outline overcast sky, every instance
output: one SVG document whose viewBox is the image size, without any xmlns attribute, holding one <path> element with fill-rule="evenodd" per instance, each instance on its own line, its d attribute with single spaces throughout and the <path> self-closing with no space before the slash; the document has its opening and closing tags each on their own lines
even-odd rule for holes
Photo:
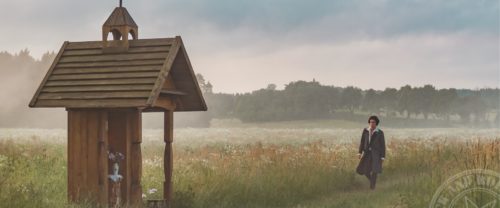
<svg viewBox="0 0 500 208">
<path fill-rule="evenodd" d="M 176 0 L 147 0 L 141 1 L 123 0 L 125 5 L 139 26 L 139 38 L 171 37 L 177 35 L 182 36 L 195 71 L 204 75 L 214 86 L 214 92 L 247 92 L 265 87 L 271 83 L 277 84 L 279 89 L 292 80 L 316 80 L 325 85 L 346 86 L 352 85 L 365 89 L 372 88 L 382 90 L 387 87 L 400 87 L 406 84 L 417 86 L 431 84 L 439 88 L 465 88 L 500 87 L 499 22 L 499 0 L 493 0 L 341 0 Z M 57 51 L 65 40 L 73 41 L 100 40 L 101 26 L 117 4 L 119 0 L 87 0 L 83 1 L 69 0 L 0 0 L 0 17 L 3 21 L 0 30 L 0 51 L 17 52 L 25 48 L 30 49 L 33 55 L 38 58 L 46 51 Z"/>
</svg>

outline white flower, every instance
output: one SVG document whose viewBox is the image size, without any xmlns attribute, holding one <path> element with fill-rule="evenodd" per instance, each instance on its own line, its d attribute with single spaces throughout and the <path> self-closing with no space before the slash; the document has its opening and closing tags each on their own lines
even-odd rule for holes
<svg viewBox="0 0 500 208">
<path fill-rule="evenodd" d="M 153 188 L 149 190 L 148 193 L 151 194 L 158 192 L 157 191 L 157 189 L 155 188 Z"/>
</svg>

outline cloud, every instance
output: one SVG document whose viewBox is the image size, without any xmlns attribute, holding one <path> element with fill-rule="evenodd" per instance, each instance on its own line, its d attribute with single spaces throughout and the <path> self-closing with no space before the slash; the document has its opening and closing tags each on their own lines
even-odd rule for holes
<svg viewBox="0 0 500 208">
<path fill-rule="evenodd" d="M 310 80 L 315 79 L 324 84 L 340 86 L 354 85 L 365 89 L 372 88 L 381 90 L 387 87 L 398 87 L 408 84 L 415 86 L 421 86 L 425 84 L 432 84 L 439 88 L 454 88 L 499 87 L 498 37 L 494 36 L 479 36 L 475 34 L 461 33 L 438 35 L 434 34 L 407 36 L 390 39 L 370 39 L 345 42 L 334 44 L 300 44 L 284 46 L 278 46 L 270 52 L 260 53 L 258 45 L 253 49 L 220 53 L 216 55 L 204 56 L 196 54 L 199 58 L 193 60 L 193 65 L 210 80 L 214 83 L 214 90 L 226 92 L 249 91 L 264 87 L 271 82 L 282 86 L 292 80 Z"/>
<path fill-rule="evenodd" d="M 271 34 L 283 35 L 295 31 L 299 28 L 315 28 L 325 34 L 324 39 L 332 38 L 348 34 L 352 37 L 364 36 L 375 37 L 397 36 L 406 34 L 425 33 L 453 32 L 465 30 L 472 30 L 490 33 L 498 34 L 499 21 L 498 16 L 499 2 L 495 0 L 480 0 L 476 1 L 458 0 L 451 1 L 441 0 L 383 0 L 349 1 L 315 0 L 311 1 L 293 0 L 274 0 L 234 1 L 230 0 L 202 1 L 197 0 L 171 1 L 161 1 L 157 0 L 149 4 L 154 14 L 162 14 L 179 23 L 180 27 L 186 27 L 196 26 L 200 24 L 209 23 L 223 31 L 238 29 L 242 27 L 248 27 Z M 152 15 L 149 19 L 155 19 Z M 183 24 L 189 21 L 189 25 Z"/>
<path fill-rule="evenodd" d="M 350 0 L 271 0 L 238 1 L 230 0 L 186 0 L 178 1 L 150 0 L 146 1 L 125 1 L 124 4 L 139 25 L 140 38 L 167 37 L 182 35 L 196 71 L 205 75 L 214 85 L 215 91 L 228 92 L 250 91 L 274 83 L 281 85 L 297 79 L 311 80 L 315 78 L 325 84 L 354 85 L 366 88 L 383 88 L 387 85 L 395 87 L 405 84 L 421 84 L 428 83 L 444 87 L 466 87 L 499 86 L 499 2 L 495 0 L 368 0 L 364 1 Z M 57 51 L 64 40 L 79 41 L 100 39 L 101 25 L 119 1 L 106 1 L 21 0 L 0 2 L 0 18 L 7 19 L 1 28 L 0 50 L 14 52 L 27 47 L 39 58 L 46 50 Z M 384 86 L 371 86 L 369 79 L 361 75 L 377 71 L 373 76 L 384 81 Z"/>
</svg>

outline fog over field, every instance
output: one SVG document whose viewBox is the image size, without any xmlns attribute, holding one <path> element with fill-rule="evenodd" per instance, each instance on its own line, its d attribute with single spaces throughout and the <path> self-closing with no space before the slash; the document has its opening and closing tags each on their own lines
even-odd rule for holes
<svg viewBox="0 0 500 208">
<path fill-rule="evenodd" d="M 487 88 L 494 89 L 500 86 L 499 31 L 499 2 L 494 0 L 470 1 L 385 1 L 334 1 L 320 0 L 313 3 L 295 0 L 237 2 L 227 1 L 155 1 L 124 1 L 125 5 L 139 26 L 140 38 L 148 38 L 182 36 L 195 71 L 203 75 L 206 81 L 211 83 L 211 92 L 216 93 L 248 93 L 273 85 L 275 90 L 283 90 L 294 81 L 315 81 L 324 86 L 333 86 L 343 88 L 354 86 L 366 92 L 372 88 L 379 93 L 388 88 L 399 89 L 406 85 L 417 87 L 432 85 L 436 90 L 453 88 L 475 90 Z M 66 114 L 63 109 L 28 109 L 27 105 L 41 81 L 63 41 L 101 40 L 101 26 L 112 10 L 117 5 L 117 1 L 84 1 L 75 2 L 58 0 L 42 1 L 0 1 L 0 18 L 9 19 L 1 28 L 0 52 L 0 127 L 19 127 L 64 128 Z M 178 115 L 176 121 L 182 126 L 193 121 L 193 116 Z M 157 127 L 158 119 L 145 119 L 146 126 Z M 489 105 L 488 110 L 494 118 L 494 109 L 500 109 L 498 102 Z M 219 103 L 213 101 L 209 109 L 217 108 Z"/>
<path fill-rule="evenodd" d="M 212 128 L 208 129 L 198 128 L 185 128 L 177 129 L 174 133 L 175 141 L 175 145 L 179 147 L 198 147 L 208 145 L 226 144 L 242 145 L 255 143 L 284 145 L 289 144 L 295 144 L 297 145 L 320 141 L 329 145 L 336 145 L 348 143 L 358 143 L 361 135 L 361 129 L 298 129 L 264 128 L 249 127 L 245 128 Z M 479 138 L 486 140 L 491 140 L 497 138 L 500 132 L 498 129 L 466 129 L 462 128 L 424 129 L 399 129 L 383 128 L 388 141 L 397 140 L 427 140 L 431 141 L 438 140 L 460 141 L 473 140 Z M 0 139 L 5 141 L 10 139 L 14 142 L 22 143 L 39 142 L 44 143 L 67 144 L 67 133 L 65 129 L 0 129 Z M 143 134 L 143 142 L 147 145 L 163 144 L 163 129 L 144 129 Z"/>
</svg>

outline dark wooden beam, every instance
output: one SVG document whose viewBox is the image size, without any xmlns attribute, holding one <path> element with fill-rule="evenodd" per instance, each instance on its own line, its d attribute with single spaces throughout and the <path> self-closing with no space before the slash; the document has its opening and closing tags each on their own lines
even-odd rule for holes
<svg viewBox="0 0 500 208">
<path fill-rule="evenodd" d="M 133 206 L 140 206 L 142 203 L 142 188 L 141 184 L 142 170 L 142 155 L 141 151 L 142 133 L 142 115 L 140 110 L 134 110 L 129 113 L 128 118 L 129 119 L 128 126 L 129 132 L 128 132 L 131 137 L 131 187 L 130 204 Z"/>
<path fill-rule="evenodd" d="M 106 129 L 108 128 L 108 115 L 107 111 L 99 111 L 98 126 L 99 124 L 98 133 L 98 174 L 99 196 L 99 203 L 105 207 L 108 203 L 108 164 L 108 156 L 107 152 L 108 146 L 108 133 Z"/>
<path fill-rule="evenodd" d="M 187 93 L 175 90 L 161 90 L 160 93 L 162 95 L 187 95 Z"/>
<path fill-rule="evenodd" d="M 165 144 L 164 161 L 164 173 L 165 177 L 164 188 L 164 199 L 167 203 L 167 207 L 171 207 L 172 197 L 172 182 L 173 160 L 172 146 L 173 138 L 173 111 L 168 110 L 164 112 L 164 140 Z"/>
</svg>

